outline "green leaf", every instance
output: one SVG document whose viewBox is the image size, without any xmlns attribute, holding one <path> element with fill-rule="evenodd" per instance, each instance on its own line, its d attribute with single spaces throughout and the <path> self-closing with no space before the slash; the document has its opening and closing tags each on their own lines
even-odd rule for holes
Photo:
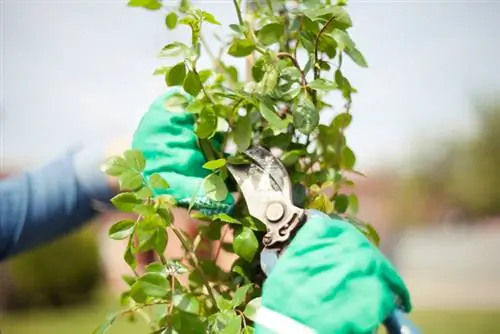
<svg viewBox="0 0 500 334">
<path fill-rule="evenodd" d="M 301 132 L 306 135 L 308 135 L 314 131 L 317 127 L 319 123 L 319 113 L 312 101 L 308 93 L 304 92 L 299 97 L 299 99 L 293 111 L 293 119 L 295 127 Z"/>
<path fill-rule="evenodd" d="M 243 228 L 240 232 L 236 234 L 233 244 L 234 250 L 237 255 L 249 262 L 253 260 L 258 248 L 258 242 L 256 237 L 254 233 L 251 229 L 247 227 L 243 227 Z"/>
<path fill-rule="evenodd" d="M 171 57 L 180 55 L 189 51 L 190 49 L 187 45 L 181 42 L 175 41 L 177 42 L 172 42 L 165 45 L 162 49 L 160 53 L 160 57 L 161 56 Z"/>
<path fill-rule="evenodd" d="M 278 43 L 280 40 L 284 35 L 284 25 L 280 23 L 269 23 L 257 32 L 257 37 L 262 44 L 267 46 L 276 43 Z"/>
<path fill-rule="evenodd" d="M 351 49 L 355 47 L 355 44 L 347 32 L 344 31 L 339 29 L 334 29 L 331 35 L 336 42 L 339 50 L 342 51 L 345 49 Z"/>
<path fill-rule="evenodd" d="M 199 138 L 203 139 L 207 139 L 212 137 L 215 133 L 217 129 L 218 119 L 214 109 L 209 106 L 203 108 L 201 112 L 197 123 L 196 132 Z"/>
<path fill-rule="evenodd" d="M 354 153 L 348 146 L 344 146 L 342 150 L 342 167 L 347 170 L 352 170 L 356 162 L 356 158 Z"/>
<path fill-rule="evenodd" d="M 321 79 L 317 79 L 309 83 L 309 87 L 313 89 L 317 89 L 327 91 L 333 90 L 338 88 L 335 82 L 330 81 L 325 79 L 319 78 Z"/>
<path fill-rule="evenodd" d="M 185 78 L 183 85 L 184 90 L 189 94 L 195 97 L 197 96 L 202 89 L 202 84 L 197 74 L 196 74 L 192 71 L 190 71 Z"/>
<path fill-rule="evenodd" d="M 186 293 L 178 293 L 174 295 L 173 300 L 174 305 L 181 310 L 185 312 L 195 314 L 199 314 L 200 310 L 200 304 L 198 300 L 193 296 Z"/>
<path fill-rule="evenodd" d="M 332 122 L 333 125 L 340 129 L 344 129 L 348 127 L 351 123 L 352 119 L 352 115 L 350 113 L 346 112 L 342 113 L 341 113 L 336 116 L 335 117 Z"/>
<path fill-rule="evenodd" d="M 119 185 L 121 190 L 135 190 L 141 188 L 144 184 L 142 175 L 137 171 L 128 171 L 120 175 L 119 180 Z"/>
<path fill-rule="evenodd" d="M 212 174 L 204 179 L 204 190 L 206 195 L 213 200 L 217 201 L 221 201 L 225 200 L 228 194 L 228 190 L 223 180 L 218 174 Z"/>
<path fill-rule="evenodd" d="M 289 66 L 291 67 L 287 67 L 281 71 L 281 76 L 291 81 L 293 81 L 295 82 L 299 80 L 301 76 L 301 71 L 297 68 L 294 66 Z"/>
<path fill-rule="evenodd" d="M 339 213 L 345 213 L 349 205 L 349 199 L 347 195 L 343 194 L 340 194 L 335 197 L 335 211 Z"/>
<path fill-rule="evenodd" d="M 251 218 L 253 217 L 247 216 L 241 220 L 242 225 L 255 231 L 266 231 L 266 227 L 263 223 L 258 220 Z"/>
<path fill-rule="evenodd" d="M 286 152 L 282 155 L 281 159 L 284 165 L 287 166 L 291 166 L 295 164 L 299 159 L 302 156 L 306 153 L 302 150 L 293 150 Z"/>
<path fill-rule="evenodd" d="M 127 238 L 132 234 L 134 229 L 135 221 L 131 220 L 122 220 L 112 225 L 108 232 L 109 237 L 116 240 L 121 240 Z"/>
<path fill-rule="evenodd" d="M 347 49 L 346 48 L 345 53 L 358 65 L 364 68 L 368 67 L 368 65 L 363 55 L 358 49 L 354 47 L 355 48 Z"/>
<path fill-rule="evenodd" d="M 129 166 L 139 172 L 143 171 L 145 167 L 145 160 L 144 156 L 142 152 L 138 150 L 128 150 L 124 152 L 124 157 L 127 164 Z"/>
<path fill-rule="evenodd" d="M 167 28 L 171 30 L 175 28 L 177 26 L 178 18 L 177 14 L 176 13 L 172 11 L 166 17 L 165 21 Z"/>
<path fill-rule="evenodd" d="M 349 203 L 349 210 L 354 214 L 356 214 L 359 210 L 359 200 L 356 194 L 350 194 L 348 199 Z"/>
<path fill-rule="evenodd" d="M 108 333 L 109 330 L 115 321 L 118 314 L 119 313 L 114 313 L 107 316 L 105 321 L 91 333 L 94 334 L 103 334 Z"/>
<path fill-rule="evenodd" d="M 228 50 L 228 54 L 234 57 L 245 57 L 252 53 L 255 49 L 255 45 L 253 41 L 249 39 L 235 39 L 230 46 Z"/>
<path fill-rule="evenodd" d="M 286 120 L 281 119 L 278 115 L 274 110 L 274 106 L 271 100 L 266 98 L 262 98 L 259 104 L 260 113 L 262 114 L 262 115 L 269 123 L 274 129 L 279 131 L 284 129 L 288 126 L 289 122 Z"/>
<path fill-rule="evenodd" d="M 151 297 L 162 298 L 166 296 L 169 290 L 170 286 L 168 280 L 163 276 L 159 274 L 155 273 L 147 273 L 140 277 L 136 283 L 140 288 L 146 295 Z"/>
<path fill-rule="evenodd" d="M 214 16 L 214 15 L 206 11 L 202 11 L 202 17 L 204 21 L 215 25 L 221 25 L 221 24 Z"/>
<path fill-rule="evenodd" d="M 119 176 L 125 172 L 129 171 L 131 169 L 130 168 L 124 158 L 117 156 L 107 159 L 105 162 L 101 167 L 101 170 L 107 174 L 113 176 Z"/>
<path fill-rule="evenodd" d="M 123 211 L 124 212 L 133 212 L 136 205 L 140 204 L 143 202 L 141 200 L 137 198 L 135 194 L 128 192 L 124 192 L 114 196 L 111 200 L 112 204 L 119 210 Z"/>
<path fill-rule="evenodd" d="M 206 326 L 202 319 L 200 315 L 186 312 L 180 310 L 176 307 L 174 307 L 173 314 L 169 315 L 170 319 L 171 327 L 172 332 L 168 332 L 166 333 L 179 334 L 194 334 L 207 333 Z"/>
<path fill-rule="evenodd" d="M 220 168 L 226 165 L 226 160 L 224 159 L 216 159 L 218 160 L 213 160 L 206 162 L 203 166 L 203 168 L 211 170 L 215 170 Z"/>
<path fill-rule="evenodd" d="M 129 238 L 129 242 L 125 251 L 124 256 L 123 256 L 125 261 L 131 268 L 135 269 L 137 266 L 137 260 L 133 252 L 133 249 L 131 244 L 131 240 Z"/>
<path fill-rule="evenodd" d="M 260 308 L 261 304 L 261 297 L 259 297 L 252 299 L 246 306 L 244 312 L 245 317 L 252 321 L 255 321 L 255 316 L 258 309 Z"/>
<path fill-rule="evenodd" d="M 310 203 L 309 208 L 318 210 L 323 212 L 327 214 L 329 214 L 333 211 L 334 207 L 334 205 L 324 193 L 320 193 L 317 197 L 315 197 L 313 201 Z"/>
<path fill-rule="evenodd" d="M 174 66 L 171 69 L 168 73 L 166 80 L 167 85 L 170 86 L 178 86 L 183 84 L 186 74 L 186 67 L 184 62 L 183 61 L 178 63 Z"/>
<path fill-rule="evenodd" d="M 228 324 L 220 333 L 223 334 L 239 334 L 241 329 L 241 318 L 238 316 L 236 316 L 232 318 Z"/>
<path fill-rule="evenodd" d="M 262 94 L 268 94 L 272 92 L 275 88 L 278 82 L 279 76 L 278 70 L 274 67 L 272 67 L 266 71 L 262 79 L 258 84 L 257 86 L 257 90 Z"/>
<path fill-rule="evenodd" d="M 149 273 L 154 273 L 161 274 L 165 272 L 164 267 L 162 263 L 158 262 L 154 262 L 149 264 L 145 267 L 145 271 Z"/>
<path fill-rule="evenodd" d="M 265 57 L 261 57 L 256 60 L 251 69 L 253 79 L 258 83 L 259 82 L 263 79 L 265 72 L 265 67 L 266 61 Z"/>
<path fill-rule="evenodd" d="M 160 174 L 156 173 L 153 173 L 149 179 L 150 186 L 155 189 L 162 190 L 167 189 L 170 187 L 168 183 Z"/>
<path fill-rule="evenodd" d="M 250 122 L 250 117 L 247 115 L 239 118 L 235 125 L 234 131 L 232 132 L 233 138 L 239 152 L 243 152 L 248 149 L 251 143 L 252 137 L 252 126 Z"/>
<path fill-rule="evenodd" d="M 233 297 L 232 304 L 233 308 L 235 308 L 242 304 L 245 301 L 247 294 L 252 287 L 252 284 L 248 284 L 240 287 L 236 290 Z"/>
</svg>

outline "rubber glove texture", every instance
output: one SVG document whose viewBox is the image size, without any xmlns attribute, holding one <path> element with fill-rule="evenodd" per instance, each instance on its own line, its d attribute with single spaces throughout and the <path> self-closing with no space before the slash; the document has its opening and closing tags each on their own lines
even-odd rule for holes
<svg viewBox="0 0 500 334">
<path fill-rule="evenodd" d="M 205 195 L 203 184 L 203 179 L 212 172 L 202 167 L 206 160 L 198 145 L 198 140 L 195 130 L 195 120 L 194 115 L 183 110 L 177 110 L 168 106 L 168 102 L 180 93 L 191 102 L 192 97 L 180 89 L 171 89 L 154 101 L 142 118 L 134 134 L 132 142 L 132 148 L 142 151 L 145 157 L 146 163 L 144 175 L 147 179 L 155 173 L 160 174 L 171 186 L 167 189 L 161 190 L 154 189 L 154 195 L 171 195 L 176 199 L 179 205 L 187 207 L 194 200 L 193 209 L 198 210 L 205 214 L 229 213 L 234 204 L 234 200 L 229 192 L 224 201 L 214 201 Z M 212 139 L 214 147 L 220 147 L 220 141 Z"/>
<path fill-rule="evenodd" d="M 259 334 L 270 333 L 336 333 L 340 334 L 355 333 L 373 333 L 395 308 L 400 307 L 408 313 L 411 309 L 410 296 L 403 280 L 389 261 L 370 241 L 349 222 L 339 219 L 333 219 L 322 213 L 315 211 L 308 211 L 308 220 L 295 237 L 288 248 L 276 263 L 264 284 L 260 308 L 257 313 L 255 332 Z"/>
</svg>

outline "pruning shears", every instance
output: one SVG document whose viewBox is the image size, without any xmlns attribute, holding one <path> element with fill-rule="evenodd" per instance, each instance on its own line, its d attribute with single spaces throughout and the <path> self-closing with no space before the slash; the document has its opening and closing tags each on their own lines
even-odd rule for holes
<svg viewBox="0 0 500 334">
<path fill-rule="evenodd" d="M 264 250 L 261 254 L 261 266 L 264 272 L 268 274 L 279 257 L 284 252 L 296 233 L 307 220 L 307 211 L 294 205 L 292 198 L 292 185 L 287 171 L 282 161 L 265 148 L 257 146 L 251 148 L 244 153 L 250 160 L 250 164 L 228 164 L 227 168 L 237 183 L 246 202 L 250 215 L 263 223 L 266 227 L 267 231 L 263 239 Z M 420 333 L 402 311 L 396 310 L 383 322 L 389 334 L 416 334 Z"/>
</svg>

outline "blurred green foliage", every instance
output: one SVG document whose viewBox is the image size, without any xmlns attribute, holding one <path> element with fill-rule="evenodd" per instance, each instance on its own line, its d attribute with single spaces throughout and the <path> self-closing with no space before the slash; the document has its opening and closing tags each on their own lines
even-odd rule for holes
<svg viewBox="0 0 500 334">
<path fill-rule="evenodd" d="M 7 304 L 9 308 L 21 308 L 37 306 L 53 306 L 58 307 L 73 303 L 84 302 L 89 299 L 90 294 L 100 281 L 100 267 L 97 241 L 91 225 L 84 229 L 44 246 L 22 254 L 9 261 L 6 265 L 13 288 L 9 295 Z"/>
<path fill-rule="evenodd" d="M 408 178 L 400 190 L 405 196 L 399 200 L 404 204 L 399 207 L 404 213 L 406 221 L 427 221 L 431 218 L 435 219 L 437 215 L 431 216 L 439 211 L 441 215 L 448 210 L 458 209 L 462 218 L 467 220 L 496 215 L 500 214 L 500 100 L 478 103 L 474 111 L 474 130 L 472 134 L 467 136 L 456 136 L 447 142 L 442 144 L 442 151 L 436 153 L 435 147 L 430 147 L 430 154 L 424 154 L 418 157 L 419 164 L 418 169 L 412 176 Z"/>
</svg>

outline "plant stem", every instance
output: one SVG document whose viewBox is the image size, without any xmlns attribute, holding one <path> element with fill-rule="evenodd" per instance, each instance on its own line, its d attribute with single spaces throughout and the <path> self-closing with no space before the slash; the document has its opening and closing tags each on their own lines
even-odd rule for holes
<svg viewBox="0 0 500 334">
<path fill-rule="evenodd" d="M 279 52 L 276 54 L 278 58 L 287 58 L 291 59 L 294 66 L 300 71 L 301 75 L 301 84 L 303 85 L 307 85 L 305 74 L 301 68 L 299 63 L 295 56 L 293 54 L 286 52 Z"/>
<path fill-rule="evenodd" d="M 273 9 L 272 0 L 267 0 L 266 3 L 267 1 L 267 5 L 269 9 L 271 16 L 273 13 Z"/>
<path fill-rule="evenodd" d="M 335 17 L 333 15 L 321 29 L 318 33 L 315 39 L 315 48 L 314 57 L 315 57 L 313 66 L 314 68 L 314 79 L 319 79 L 320 72 L 318 68 L 316 66 L 317 61 L 318 63 L 319 49 L 318 51 L 319 45 L 319 41 L 321 37 L 321 36 L 325 31 L 328 26 L 334 21 Z"/>
<path fill-rule="evenodd" d="M 195 269 L 199 273 L 204 285 L 205 286 L 214 305 L 217 307 L 216 299 L 211 287 L 209 284 L 208 280 L 205 275 L 199 264 L 196 254 L 192 250 L 187 241 L 182 234 L 182 233 L 175 225 L 171 225 L 172 230 L 176 235 L 179 240 L 186 251 L 188 256 L 191 260 Z"/>
<path fill-rule="evenodd" d="M 235 7 L 239 23 L 239 24 L 243 26 L 244 25 L 244 21 L 243 20 L 241 11 L 240 6 L 238 2 L 238 0 L 233 0 L 233 3 Z"/>
</svg>

